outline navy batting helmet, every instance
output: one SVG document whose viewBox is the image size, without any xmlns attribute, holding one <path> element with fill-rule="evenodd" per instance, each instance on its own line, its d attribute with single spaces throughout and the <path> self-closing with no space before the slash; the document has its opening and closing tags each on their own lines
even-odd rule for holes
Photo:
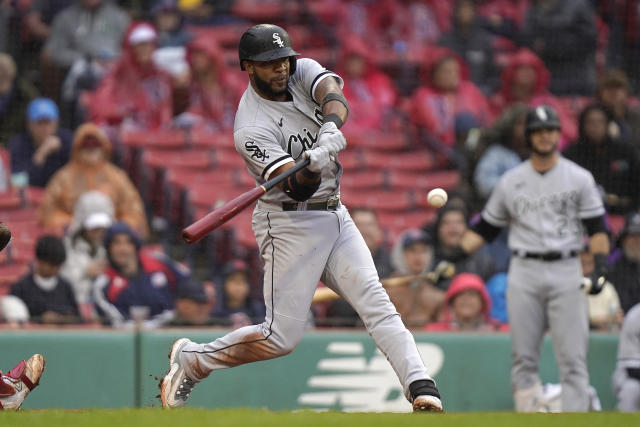
<svg viewBox="0 0 640 427">
<path fill-rule="evenodd" d="M 245 70 L 242 60 L 263 61 L 269 61 L 280 58 L 288 57 L 290 62 L 290 74 L 295 73 L 296 63 L 296 56 L 301 54 L 293 50 L 290 38 L 287 32 L 282 28 L 278 26 L 270 24 L 259 24 L 248 29 L 241 37 L 239 45 L 239 56 L 241 69 Z"/>
<path fill-rule="evenodd" d="M 552 129 L 561 130 L 561 124 L 557 112 L 550 106 L 543 105 L 536 107 L 530 109 L 526 116 L 525 127 L 525 133 L 527 144 L 530 144 L 530 135 L 537 130 L 544 129 Z"/>
</svg>

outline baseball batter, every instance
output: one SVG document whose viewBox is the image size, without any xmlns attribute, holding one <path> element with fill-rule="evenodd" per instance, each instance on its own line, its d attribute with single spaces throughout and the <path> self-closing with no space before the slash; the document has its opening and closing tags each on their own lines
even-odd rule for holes
<svg viewBox="0 0 640 427">
<path fill-rule="evenodd" d="M 170 355 L 170 370 L 161 382 L 162 407 L 172 408 L 184 405 L 194 385 L 215 370 L 286 355 L 292 351 L 301 340 L 313 294 L 319 280 L 341 295 L 355 308 L 378 347 L 386 356 L 399 378 L 406 396 L 416 411 L 442 411 L 440 396 L 434 382 L 428 375 L 412 336 L 406 328 L 381 285 L 369 250 L 341 201 L 339 184 L 342 168 L 337 160 L 338 152 L 346 148 L 346 141 L 339 129 L 347 118 L 348 106 L 342 92 L 342 79 L 310 58 L 297 60 L 286 30 L 274 25 L 260 24 L 243 33 L 239 46 L 240 67 L 247 72 L 250 82 L 237 110 L 234 132 L 235 146 L 258 183 L 262 183 L 293 167 L 298 159 L 309 158 L 310 164 L 263 197 L 254 209 L 252 225 L 265 266 L 264 283 L 266 317 L 264 323 L 238 329 L 210 343 L 199 345 L 183 337 L 173 344 Z"/>
<path fill-rule="evenodd" d="M 538 372 L 538 362 L 542 340 L 546 327 L 550 329 L 562 387 L 562 411 L 588 411 L 588 392 L 589 382 L 586 362 L 588 331 L 586 297 L 580 286 L 582 279 L 581 266 L 578 255 L 583 244 L 584 228 L 590 236 L 590 252 L 594 254 L 596 266 L 592 278 L 591 293 L 598 293 L 603 284 L 609 244 L 603 218 L 604 208 L 593 178 L 589 172 L 559 155 L 557 148 L 560 137 L 560 123 L 557 113 L 551 107 L 541 106 L 527 112 L 525 131 L 527 142 L 531 150 L 531 158 L 502 176 L 482 212 L 480 222 L 465 233 L 458 249 L 459 257 L 472 252 L 497 235 L 502 227 L 509 227 L 509 246 L 512 252 L 508 275 L 507 306 L 512 339 L 512 359 L 511 378 L 516 411 L 537 411 L 540 407 L 542 390 Z"/>
<path fill-rule="evenodd" d="M 640 410 L 640 304 L 637 304 L 627 312 L 621 329 L 618 350 L 618 359 L 616 368 L 614 372 L 613 379 L 614 392 L 618 401 L 618 409 L 622 412 L 635 412 Z"/>
</svg>

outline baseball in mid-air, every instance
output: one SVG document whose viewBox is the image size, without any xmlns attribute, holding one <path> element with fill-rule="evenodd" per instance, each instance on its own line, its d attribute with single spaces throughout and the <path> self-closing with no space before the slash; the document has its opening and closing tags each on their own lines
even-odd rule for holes
<svg viewBox="0 0 640 427">
<path fill-rule="evenodd" d="M 427 200 L 430 206 L 437 208 L 441 207 L 448 201 L 448 196 L 445 190 L 441 188 L 435 188 L 430 190 L 427 196 Z"/>
</svg>

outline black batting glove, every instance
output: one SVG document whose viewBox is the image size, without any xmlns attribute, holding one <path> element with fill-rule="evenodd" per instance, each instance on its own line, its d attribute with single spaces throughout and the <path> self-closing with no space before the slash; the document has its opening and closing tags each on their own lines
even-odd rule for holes
<svg viewBox="0 0 640 427">
<path fill-rule="evenodd" d="M 608 272 L 607 263 L 607 255 L 603 254 L 594 254 L 594 261 L 595 265 L 593 271 L 589 277 L 591 281 L 591 286 L 589 290 L 589 295 L 595 295 L 599 294 L 602 290 L 606 282 L 606 276 Z"/>
</svg>

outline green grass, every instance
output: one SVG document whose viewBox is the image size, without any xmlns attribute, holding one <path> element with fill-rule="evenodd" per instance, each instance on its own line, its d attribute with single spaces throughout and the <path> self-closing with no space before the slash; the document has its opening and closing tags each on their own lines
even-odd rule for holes
<svg viewBox="0 0 640 427">
<path fill-rule="evenodd" d="M 425 425 L 431 427 L 485 426 L 490 427 L 526 427 L 530 426 L 559 427 L 608 426 L 623 427 L 640 425 L 640 414 L 624 414 L 612 412 L 581 414 L 518 414 L 506 412 L 502 413 L 458 413 L 438 414 L 346 413 L 330 412 L 320 413 L 308 411 L 286 412 L 246 409 L 210 410 L 192 408 L 168 411 L 157 409 L 88 410 L 26 410 L 18 412 L 0 412 L 0 426 L 13 427 L 27 426 L 32 427 L 135 427 L 144 426 L 155 427 L 226 426 L 275 427 L 304 426 L 302 427 L 355 426 L 380 427 Z"/>
</svg>

